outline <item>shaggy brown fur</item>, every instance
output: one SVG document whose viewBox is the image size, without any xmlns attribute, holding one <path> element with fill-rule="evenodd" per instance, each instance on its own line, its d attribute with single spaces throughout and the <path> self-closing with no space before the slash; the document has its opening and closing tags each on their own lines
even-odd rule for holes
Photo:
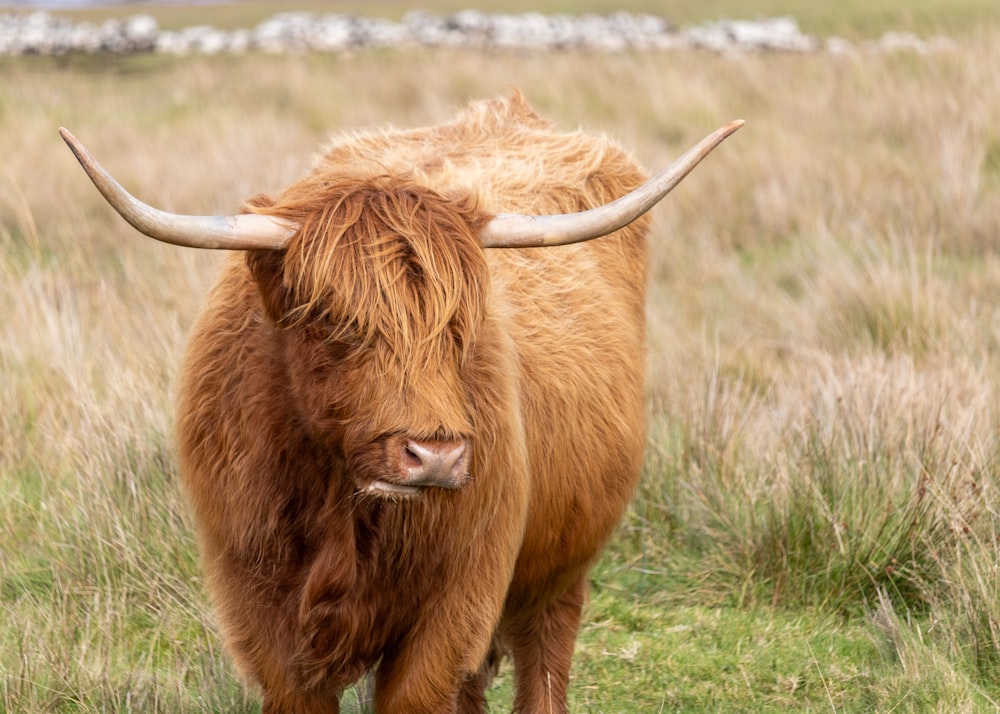
<svg viewBox="0 0 1000 714">
<path fill-rule="evenodd" d="M 556 131 L 518 96 L 475 104 L 448 124 L 415 131 L 388 131 L 344 138 L 329 149 L 312 173 L 274 199 L 255 198 L 250 210 L 295 219 L 302 226 L 286 251 L 236 254 L 224 270 L 191 341 L 181 392 L 179 422 L 183 479 L 197 516 L 203 562 L 228 647 L 242 670 L 264 690 L 264 712 L 337 712 L 340 692 L 369 668 L 375 671 L 375 704 L 378 712 L 481 712 L 484 692 L 501 651 L 513 655 L 517 712 L 564 712 L 571 658 L 586 592 L 586 575 L 627 503 L 639 475 L 644 441 L 643 373 L 644 359 L 645 218 L 605 238 L 567 247 L 484 251 L 476 240 L 476 230 L 496 212 L 559 213 L 601 205 L 637 187 L 645 177 L 623 152 L 604 138 Z M 411 439 L 466 441 L 472 447 L 468 481 L 458 490 L 429 487 L 409 498 L 378 497 L 365 488 L 396 473 L 402 445 Z"/>
</svg>

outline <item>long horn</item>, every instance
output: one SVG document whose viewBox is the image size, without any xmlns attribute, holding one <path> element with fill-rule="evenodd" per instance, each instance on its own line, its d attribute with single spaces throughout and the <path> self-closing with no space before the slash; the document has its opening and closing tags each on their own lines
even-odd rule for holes
<svg viewBox="0 0 1000 714">
<path fill-rule="evenodd" d="M 199 248 L 242 250 L 267 249 L 284 249 L 297 229 L 295 223 L 267 216 L 253 214 L 225 216 L 195 216 L 169 213 L 152 207 L 140 201 L 129 193 L 99 164 L 85 147 L 66 128 L 60 128 L 60 134 L 100 192 L 112 207 L 129 223 L 139 231 L 157 240 L 176 245 Z"/>
<path fill-rule="evenodd" d="M 556 246 L 585 241 L 605 235 L 626 226 L 650 209 L 668 193 L 706 156 L 727 137 L 744 125 L 744 120 L 735 120 L 718 129 L 703 139 L 668 167 L 655 175 L 639 188 L 624 196 L 603 206 L 572 214 L 541 215 L 499 214 L 480 230 L 479 237 L 483 246 L 491 248 Z"/>
</svg>

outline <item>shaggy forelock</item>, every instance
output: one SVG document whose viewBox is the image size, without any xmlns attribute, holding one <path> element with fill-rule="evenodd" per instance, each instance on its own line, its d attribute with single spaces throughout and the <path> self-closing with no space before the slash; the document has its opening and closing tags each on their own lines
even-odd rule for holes
<svg viewBox="0 0 1000 714">
<path fill-rule="evenodd" d="M 322 324 L 329 338 L 363 347 L 382 339 L 400 354 L 419 351 L 449 330 L 464 349 L 469 347 L 481 320 L 487 293 L 488 272 L 485 258 L 475 233 L 482 220 L 472 201 L 450 200 L 409 180 L 386 176 L 364 179 L 313 176 L 292 187 L 271 206 L 257 209 L 297 221 L 302 226 L 285 253 L 283 282 L 295 299 L 285 318 L 292 323 Z"/>
</svg>

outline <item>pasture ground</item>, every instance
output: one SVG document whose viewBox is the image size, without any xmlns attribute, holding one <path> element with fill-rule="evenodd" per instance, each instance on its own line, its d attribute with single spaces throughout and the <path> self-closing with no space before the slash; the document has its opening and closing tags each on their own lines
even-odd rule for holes
<svg viewBox="0 0 1000 714">
<path fill-rule="evenodd" d="M 575 663 L 571 702 L 576 712 L 702 711 L 978 712 L 1000 707 L 1000 151 L 1000 32 L 992 6 L 949 3 L 979 19 L 961 23 L 955 50 L 927 56 L 912 54 L 718 56 L 696 52 L 606 55 L 483 55 L 440 51 L 374 52 L 350 57 L 24 58 L 0 63 L 0 712 L 258 711 L 227 664 L 204 595 L 171 444 L 173 390 L 185 339 L 221 258 L 140 239 L 105 206 L 56 134 L 66 125 L 135 193 L 174 211 L 228 213 L 255 192 L 275 191 L 305 170 L 318 146 L 336 130 L 390 123 L 407 126 L 444 120 L 465 101 L 521 88 L 540 111 L 563 124 L 612 133 L 649 168 L 661 167 L 708 131 L 735 117 L 748 122 L 655 211 L 649 316 L 650 439 L 645 476 L 634 503 L 598 568 Z M 509 669 L 490 692 L 496 711 L 510 707 Z M 923 34 L 953 29 L 953 13 L 941 22 L 909 13 Z M 847 3 L 841 26 L 863 25 Z"/>
</svg>

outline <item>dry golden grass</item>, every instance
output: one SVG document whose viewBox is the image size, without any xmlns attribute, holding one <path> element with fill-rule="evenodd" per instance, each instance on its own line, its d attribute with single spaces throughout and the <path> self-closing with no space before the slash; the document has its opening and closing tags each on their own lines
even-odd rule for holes
<svg viewBox="0 0 1000 714">
<path fill-rule="evenodd" d="M 1000 432 L 1000 127 L 999 34 L 984 30 L 955 52 L 926 57 L 910 55 L 720 57 L 698 53 L 526 56 L 413 51 L 330 57 L 155 58 L 4 61 L 0 70 L 0 481 L 0 709 L 8 711 L 253 710 L 228 670 L 201 592 L 185 507 L 177 491 L 170 437 L 172 391 L 186 335 L 220 259 L 138 238 L 105 206 L 58 138 L 57 126 L 67 125 L 136 194 L 169 209 L 195 213 L 232 211 L 251 193 L 275 191 L 303 172 L 331 132 L 376 124 L 416 125 L 443 120 L 467 100 L 521 88 L 540 111 L 563 124 L 612 133 L 649 168 L 662 166 L 704 133 L 733 117 L 748 122 L 656 211 L 649 315 L 651 436 L 647 476 L 606 574 L 616 577 L 618 561 L 655 573 L 642 603 L 832 610 L 862 619 L 885 650 L 891 678 L 869 677 L 858 700 L 858 674 L 826 672 L 812 699 L 816 708 L 947 708 L 972 711 L 994 696 L 1000 660 L 1000 579 L 996 562 Z M 579 704 L 595 711 L 615 709 L 618 696 L 580 686 Z M 606 664 L 590 665 L 585 642 L 581 683 L 600 680 Z M 761 698 L 718 700 L 705 708 L 757 708 Z M 796 688 L 782 678 L 772 701 L 795 702 Z M 667 690 L 652 701 L 692 704 Z"/>
</svg>

